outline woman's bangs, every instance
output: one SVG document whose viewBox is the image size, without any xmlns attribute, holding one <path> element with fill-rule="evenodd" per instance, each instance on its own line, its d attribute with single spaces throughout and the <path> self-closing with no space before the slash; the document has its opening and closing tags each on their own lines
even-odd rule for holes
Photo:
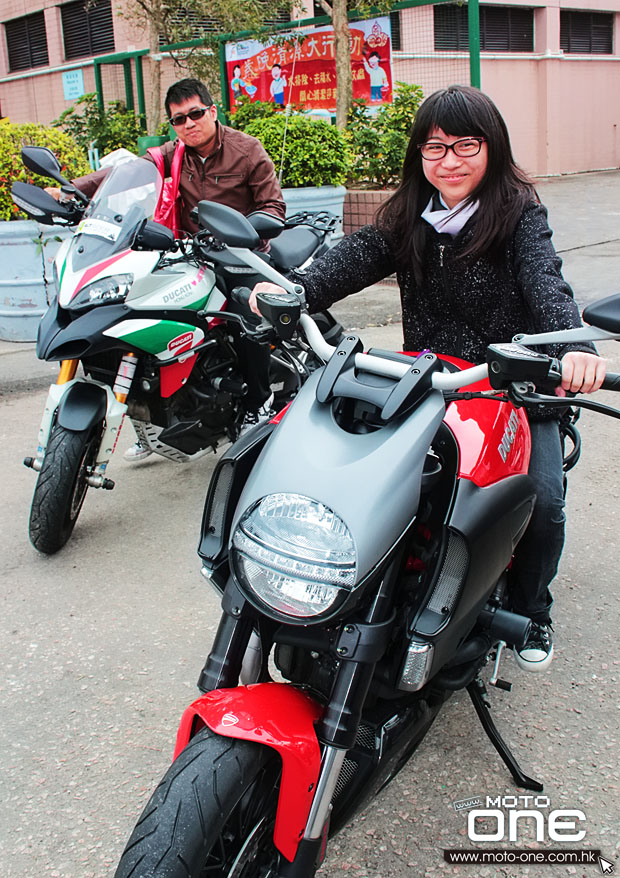
<svg viewBox="0 0 620 878">
<path fill-rule="evenodd" d="M 476 119 L 474 108 L 459 91 L 447 91 L 439 96 L 430 110 L 429 117 L 424 120 L 427 124 L 424 139 L 428 138 L 430 132 L 437 128 L 441 129 L 445 134 L 453 137 L 480 136 L 486 136 L 486 132 L 481 128 L 480 119 Z"/>
</svg>

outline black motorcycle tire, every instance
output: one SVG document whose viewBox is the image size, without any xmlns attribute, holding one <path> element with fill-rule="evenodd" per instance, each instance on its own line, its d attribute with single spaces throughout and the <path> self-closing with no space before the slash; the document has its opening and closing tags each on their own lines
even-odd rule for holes
<svg viewBox="0 0 620 878">
<path fill-rule="evenodd" d="M 53 554 L 63 547 L 71 536 L 85 498 L 88 487 L 87 478 L 89 469 L 95 462 L 99 446 L 102 424 L 93 430 L 72 431 L 59 426 L 54 427 L 50 436 L 34 492 L 29 521 L 29 536 L 34 547 L 43 554 Z"/>
<path fill-rule="evenodd" d="M 130 837 L 115 874 L 115 878 L 198 878 L 205 875 L 214 878 L 256 878 L 276 872 L 279 856 L 272 840 L 282 761 L 273 749 L 254 743 L 224 738 L 204 727 L 187 745 L 170 767 L 148 803 Z"/>
</svg>

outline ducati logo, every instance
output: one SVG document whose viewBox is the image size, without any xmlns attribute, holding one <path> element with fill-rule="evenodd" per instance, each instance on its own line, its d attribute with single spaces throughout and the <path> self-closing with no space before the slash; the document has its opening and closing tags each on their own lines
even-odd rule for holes
<svg viewBox="0 0 620 878">
<path fill-rule="evenodd" d="M 189 345 L 193 342 L 194 335 L 192 331 L 186 332 L 172 339 L 168 344 L 168 348 L 171 352 L 178 351 L 179 348 Z"/>
<path fill-rule="evenodd" d="M 516 437 L 519 427 L 519 420 L 516 412 L 514 410 L 510 416 L 507 426 L 502 437 L 502 440 L 498 447 L 499 454 L 503 462 L 506 462 L 511 449 Z"/>
<path fill-rule="evenodd" d="M 222 718 L 222 726 L 232 726 L 236 725 L 239 721 L 238 717 L 231 713 L 226 713 Z"/>
</svg>

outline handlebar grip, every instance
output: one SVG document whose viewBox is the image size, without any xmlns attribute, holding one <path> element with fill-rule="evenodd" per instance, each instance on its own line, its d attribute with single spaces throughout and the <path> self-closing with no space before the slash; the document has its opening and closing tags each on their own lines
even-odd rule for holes
<svg viewBox="0 0 620 878">
<path fill-rule="evenodd" d="M 234 288 L 231 293 L 231 299 L 239 305 L 246 308 L 249 308 L 249 300 L 252 292 L 251 288 L 240 286 Z"/>
<path fill-rule="evenodd" d="M 609 372 L 606 375 L 602 385 L 600 389 L 615 391 L 620 391 L 620 373 L 613 373 Z"/>
</svg>

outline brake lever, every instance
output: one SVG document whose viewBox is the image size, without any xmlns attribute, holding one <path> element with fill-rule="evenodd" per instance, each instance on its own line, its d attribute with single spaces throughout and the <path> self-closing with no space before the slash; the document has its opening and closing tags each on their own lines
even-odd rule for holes
<svg viewBox="0 0 620 878">
<path fill-rule="evenodd" d="M 576 407 L 583 408 L 620 419 L 620 411 L 604 404 L 583 398 L 573 397 L 564 397 L 550 396 L 533 392 L 523 392 L 518 389 L 520 385 L 516 383 L 510 386 L 508 393 L 512 403 L 517 407 L 525 405 L 544 405 L 554 407 Z M 525 385 L 526 389 L 529 385 Z"/>
</svg>

